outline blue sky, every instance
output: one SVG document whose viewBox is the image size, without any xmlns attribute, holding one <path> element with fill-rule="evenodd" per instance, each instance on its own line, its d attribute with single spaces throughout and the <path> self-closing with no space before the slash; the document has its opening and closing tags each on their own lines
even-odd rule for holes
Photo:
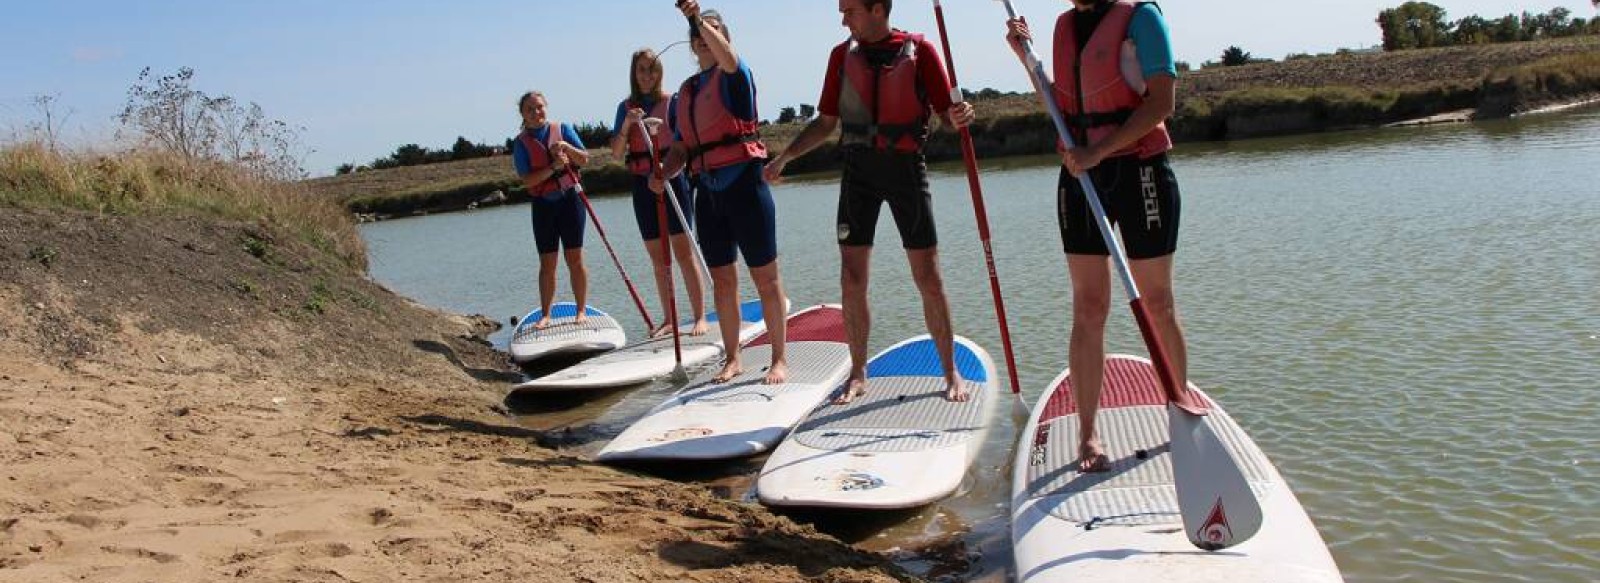
<svg viewBox="0 0 1600 583">
<path fill-rule="evenodd" d="M 521 92 L 535 87 L 549 95 L 553 118 L 611 124 L 616 103 L 627 91 L 627 56 L 638 47 L 660 47 L 684 39 L 687 28 L 669 0 L 583 0 L 341 1 L 279 0 L 272 2 L 55 0 L 32 2 L 10 1 L 0 22 L 0 138 L 13 137 L 40 118 L 31 101 L 37 95 L 58 95 L 56 114 L 70 113 L 64 133 L 76 145 L 109 144 L 126 92 L 144 66 L 165 74 L 187 65 L 196 70 L 195 88 L 262 105 L 268 116 L 305 127 L 308 171 L 321 176 L 343 162 L 365 163 L 407 143 L 446 148 L 457 136 L 496 144 L 515 131 L 518 121 L 513 102 Z M 1239 45 L 1260 58 L 1378 44 L 1377 12 L 1402 0 L 1287 0 L 1227 3 L 1172 0 L 1161 3 L 1172 27 L 1177 57 L 1195 64 L 1216 57 L 1229 45 Z M 773 118 L 782 106 L 817 102 L 828 49 L 846 36 L 831 0 L 709 0 L 705 4 L 726 14 L 738 48 L 756 74 L 763 117 Z M 994 0 L 945 0 L 945 9 L 961 81 L 966 88 L 1027 89 L 1026 77 L 1002 42 L 1004 8 Z M 1497 16 L 1524 10 L 1541 13 L 1562 5 L 1583 18 L 1596 16 L 1590 0 L 1537 0 L 1515 5 L 1487 0 L 1438 0 L 1453 19 L 1468 15 Z M 900 0 L 892 20 L 900 28 L 936 35 L 930 0 Z M 1014 0 L 1018 10 L 1037 24 L 1049 22 L 1068 5 L 1064 0 Z M 692 74 L 692 56 L 680 45 L 665 56 L 669 81 Z"/>
</svg>

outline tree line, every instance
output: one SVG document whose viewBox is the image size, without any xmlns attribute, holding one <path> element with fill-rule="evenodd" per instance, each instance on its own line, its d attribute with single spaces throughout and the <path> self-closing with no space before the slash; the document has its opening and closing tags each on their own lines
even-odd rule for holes
<svg viewBox="0 0 1600 583">
<path fill-rule="evenodd" d="M 1376 22 L 1382 31 L 1383 47 L 1386 51 L 1433 47 L 1513 42 L 1591 34 L 1600 34 L 1600 17 L 1591 19 L 1573 18 L 1569 9 L 1559 6 L 1542 15 L 1524 11 L 1519 15 L 1509 14 L 1494 20 L 1474 15 L 1452 21 L 1446 20 L 1446 9 L 1427 2 L 1410 1 L 1399 6 L 1380 11 Z M 1599 7 L 1600 0 L 1591 0 Z"/>
</svg>

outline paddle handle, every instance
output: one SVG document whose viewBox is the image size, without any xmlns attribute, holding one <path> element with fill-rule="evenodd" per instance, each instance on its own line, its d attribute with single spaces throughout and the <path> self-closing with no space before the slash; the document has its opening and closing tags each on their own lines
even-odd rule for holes
<svg viewBox="0 0 1600 583">
<path fill-rule="evenodd" d="M 593 207 L 578 180 L 577 174 L 569 168 L 568 170 L 574 182 L 574 189 L 581 199 L 594 226 L 624 282 L 628 291 L 645 322 L 647 329 L 654 329 L 653 321 L 640 296 L 613 248 Z M 579 306 L 580 311 L 588 308 L 585 306 Z"/>
<path fill-rule="evenodd" d="M 1136 284 L 1131 274 L 1126 255 L 1119 240 L 1114 233 L 1089 173 L 1085 172 L 1076 177 L 1081 189 L 1095 216 L 1097 227 L 1129 297 L 1142 336 L 1171 402 L 1190 414 L 1203 415 L 1207 409 L 1197 403 L 1184 387 L 1178 386 L 1172 366 L 1164 347 L 1154 329 L 1148 312 L 1144 307 Z M 1031 71 L 1031 81 L 1049 113 L 1055 128 L 1065 147 L 1069 149 L 1076 146 L 1054 97 L 1050 79 L 1028 40 L 1023 42 L 1025 64 Z M 1010 0 L 1002 0 L 1010 19 L 1017 19 L 1017 14 Z"/>
<path fill-rule="evenodd" d="M 1021 394 L 1014 352 L 1010 336 L 1006 311 L 991 244 L 990 229 L 977 166 L 975 149 L 969 128 L 963 126 L 959 131 L 962 153 L 979 235 L 984 254 L 990 286 L 1012 390 L 1013 394 Z M 952 103 L 960 103 L 963 98 L 959 85 L 941 3 L 934 0 L 934 8 L 948 75 L 950 80 Z"/>
</svg>

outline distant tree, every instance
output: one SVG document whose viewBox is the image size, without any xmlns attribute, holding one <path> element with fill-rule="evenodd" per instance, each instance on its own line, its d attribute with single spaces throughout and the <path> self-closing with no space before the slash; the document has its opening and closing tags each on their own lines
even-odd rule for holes
<svg viewBox="0 0 1600 583">
<path fill-rule="evenodd" d="M 810 104 L 801 104 L 799 107 L 799 116 L 802 121 L 809 121 L 816 113 L 816 107 Z"/>
<path fill-rule="evenodd" d="M 774 122 L 778 124 L 786 124 L 794 122 L 797 115 L 795 107 L 782 107 L 779 116 Z"/>
<path fill-rule="evenodd" d="M 1381 11 L 1376 21 L 1382 32 L 1384 50 L 1388 51 L 1441 46 L 1449 39 L 1449 25 L 1445 22 L 1446 11 L 1441 7 L 1425 2 L 1408 1 L 1398 7 Z"/>
<path fill-rule="evenodd" d="M 48 148 L 53 151 L 58 148 L 62 127 L 74 112 L 70 109 L 63 114 L 57 110 L 56 104 L 60 98 L 60 94 L 40 94 L 33 97 L 31 101 L 41 121 L 29 125 L 30 132 Z"/>
<path fill-rule="evenodd" d="M 335 170 L 335 175 L 345 175 L 353 173 L 356 168 L 353 164 L 346 163 L 338 166 Z"/>
<path fill-rule="evenodd" d="M 458 136 L 458 138 L 451 147 L 452 158 L 456 160 L 468 159 L 476 156 L 477 147 L 463 136 Z"/>
<path fill-rule="evenodd" d="M 585 146 L 592 148 L 597 147 L 601 147 L 609 143 L 612 136 L 612 131 L 605 123 L 583 123 L 574 125 L 576 133 Z"/>
<path fill-rule="evenodd" d="M 1485 44 L 1493 42 L 1494 23 L 1479 16 L 1473 15 L 1461 19 L 1454 24 L 1451 36 L 1451 44 L 1460 45 L 1466 45 Z"/>
<path fill-rule="evenodd" d="M 1191 67 L 1189 63 L 1185 61 L 1176 61 L 1175 65 L 1177 72 L 1187 72 L 1191 70 Z"/>
<path fill-rule="evenodd" d="M 1229 46 L 1222 54 L 1220 63 L 1224 66 L 1236 66 L 1248 64 L 1252 61 L 1251 54 L 1236 46 Z"/>
</svg>

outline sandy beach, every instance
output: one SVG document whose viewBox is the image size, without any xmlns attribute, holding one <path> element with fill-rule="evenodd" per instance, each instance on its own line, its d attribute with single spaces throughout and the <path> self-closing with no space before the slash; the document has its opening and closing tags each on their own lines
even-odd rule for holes
<svg viewBox="0 0 1600 583">
<path fill-rule="evenodd" d="M 198 219 L 108 216 L 82 212 L 9 209 L 0 215 L 0 546 L 0 581 L 39 583 L 62 581 L 575 581 L 884 581 L 912 579 L 888 561 L 748 504 L 719 500 L 704 489 L 625 473 L 538 446 L 541 432 L 515 426 L 500 402 L 512 372 L 482 338 L 493 323 L 424 309 L 253 225 Z M 270 254 L 241 241 L 270 240 Z"/>
</svg>

